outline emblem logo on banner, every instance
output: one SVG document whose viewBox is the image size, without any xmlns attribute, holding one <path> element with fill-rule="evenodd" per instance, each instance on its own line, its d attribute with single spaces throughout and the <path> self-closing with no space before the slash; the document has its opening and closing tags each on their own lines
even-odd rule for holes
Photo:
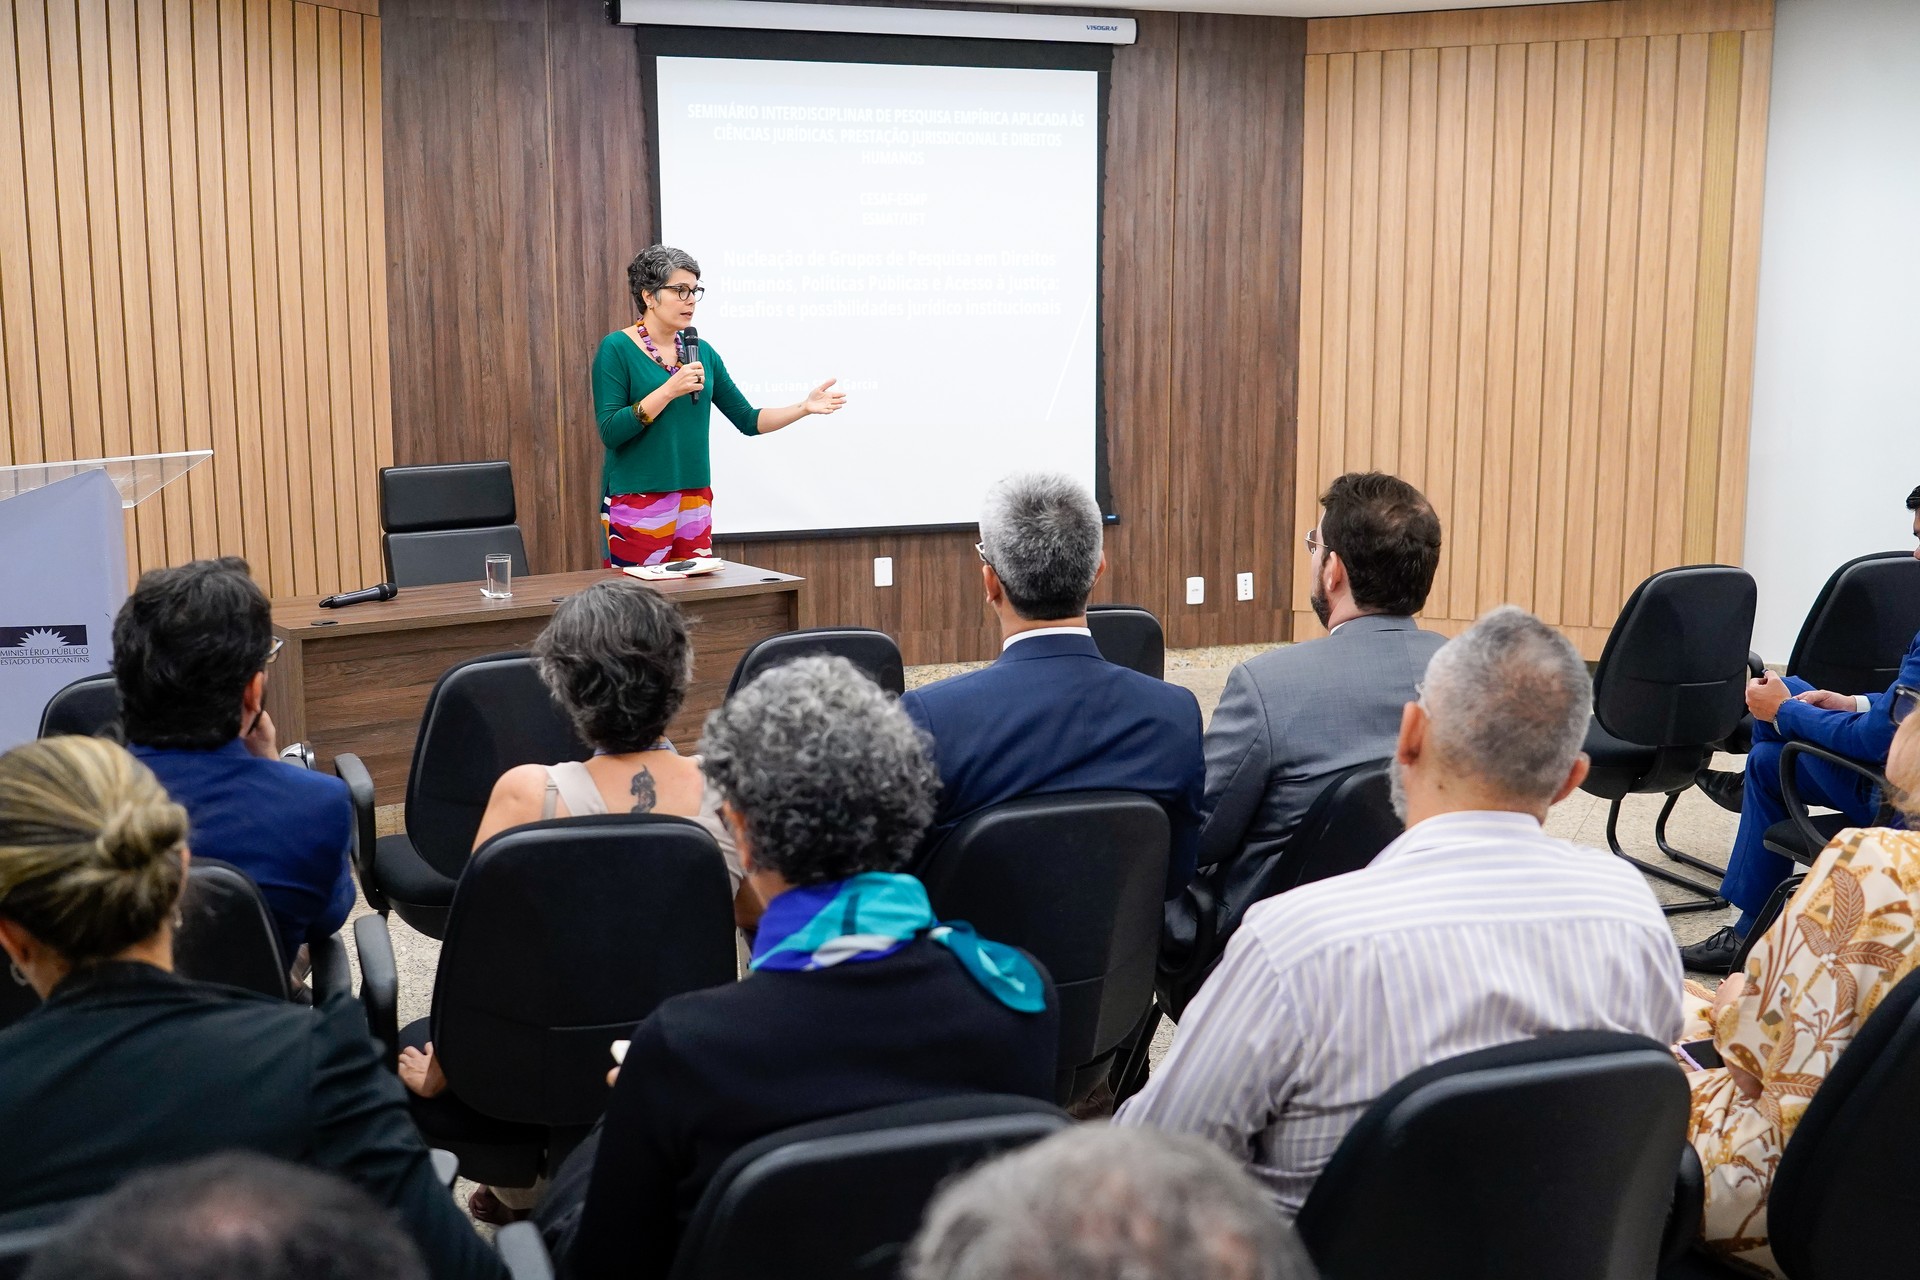
<svg viewBox="0 0 1920 1280">
<path fill-rule="evenodd" d="M 0 666 L 87 666 L 93 663 L 86 624 L 44 624 L 32 626 L 0 626 Z"/>
</svg>

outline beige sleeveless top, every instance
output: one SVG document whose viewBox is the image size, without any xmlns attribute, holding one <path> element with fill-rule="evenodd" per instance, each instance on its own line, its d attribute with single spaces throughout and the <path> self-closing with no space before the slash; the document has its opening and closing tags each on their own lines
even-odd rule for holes
<svg viewBox="0 0 1920 1280">
<path fill-rule="evenodd" d="M 589 770 L 580 762 L 565 762 L 545 767 L 546 781 L 541 817 L 544 821 L 559 816 L 582 816 L 606 814 L 610 811 Z M 709 782 L 704 788 L 700 809 L 692 819 L 713 835 L 725 861 L 733 891 L 737 893 L 744 878 L 744 873 L 735 844 L 720 817 L 720 797 Z M 698 766 L 700 758 L 694 757 L 693 762 Z"/>
</svg>

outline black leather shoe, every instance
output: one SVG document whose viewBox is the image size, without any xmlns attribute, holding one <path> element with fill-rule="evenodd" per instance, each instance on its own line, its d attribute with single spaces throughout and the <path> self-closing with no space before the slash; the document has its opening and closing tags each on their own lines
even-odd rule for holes
<svg viewBox="0 0 1920 1280">
<path fill-rule="evenodd" d="M 1735 957 L 1742 943 L 1742 939 L 1731 926 L 1725 926 L 1700 942 L 1680 948 L 1680 954 L 1685 968 L 1693 971 L 1719 975 L 1729 974 L 1732 970 Z"/>
<path fill-rule="evenodd" d="M 1742 810 L 1745 776 L 1744 772 L 1708 769 L 1702 769 L 1695 775 L 1695 785 L 1705 794 L 1722 808 L 1737 814 Z"/>
</svg>

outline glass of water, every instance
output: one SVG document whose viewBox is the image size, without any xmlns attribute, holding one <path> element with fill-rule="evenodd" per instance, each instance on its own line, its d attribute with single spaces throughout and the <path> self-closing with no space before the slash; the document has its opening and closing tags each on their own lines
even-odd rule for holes
<svg viewBox="0 0 1920 1280">
<path fill-rule="evenodd" d="M 490 553 L 485 558 L 485 583 L 482 596 L 492 599 L 508 599 L 512 598 L 511 579 L 511 555 L 504 553 Z"/>
</svg>

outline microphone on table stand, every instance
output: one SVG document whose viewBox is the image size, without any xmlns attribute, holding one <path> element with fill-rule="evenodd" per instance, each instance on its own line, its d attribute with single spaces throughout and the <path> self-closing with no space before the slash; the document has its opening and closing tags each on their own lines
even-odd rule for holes
<svg viewBox="0 0 1920 1280">
<path fill-rule="evenodd" d="M 334 595 L 321 599 L 318 603 L 321 608 L 338 608 L 361 603 L 391 600 L 398 594 L 398 588 L 394 583 L 388 582 L 364 589 Z"/>
</svg>

